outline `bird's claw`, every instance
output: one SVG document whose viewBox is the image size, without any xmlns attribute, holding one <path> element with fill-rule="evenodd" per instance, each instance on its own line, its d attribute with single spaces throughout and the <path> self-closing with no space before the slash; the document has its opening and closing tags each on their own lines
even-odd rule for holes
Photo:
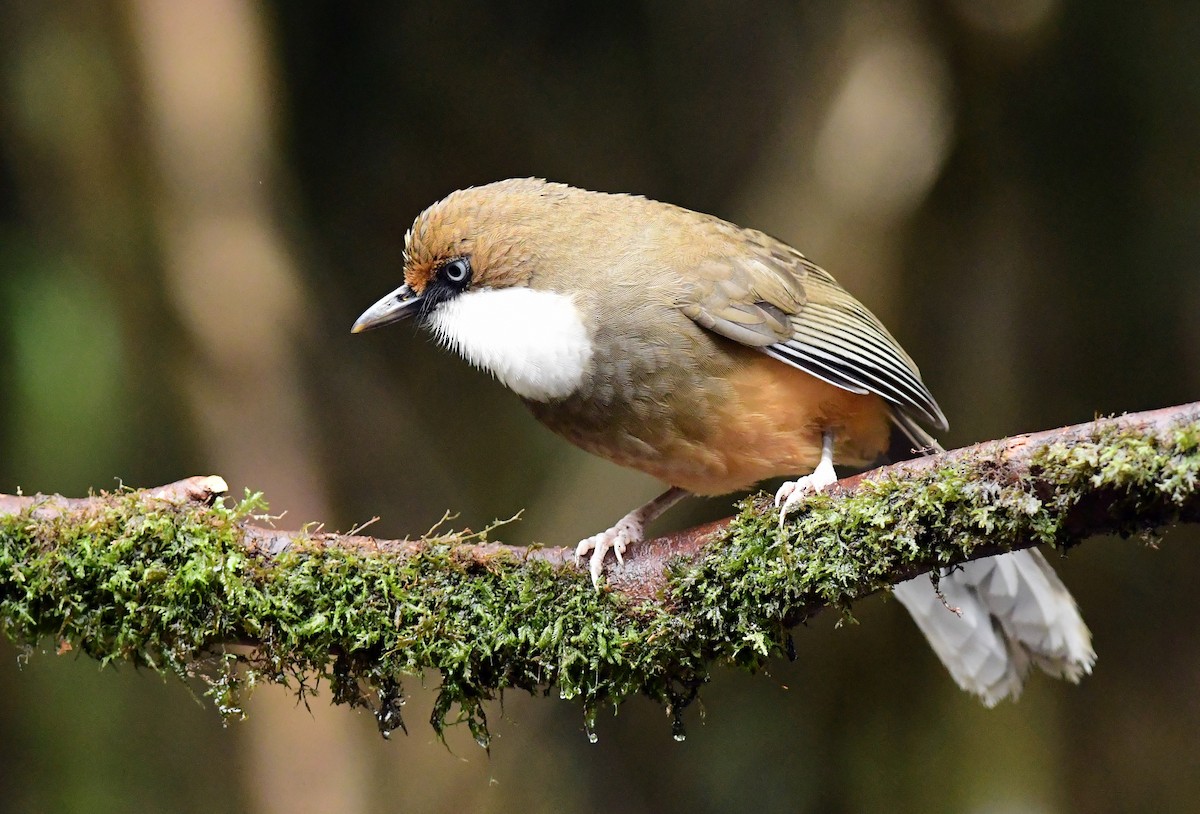
<svg viewBox="0 0 1200 814">
<path fill-rule="evenodd" d="M 780 510 L 779 521 L 781 528 L 787 517 L 807 496 L 822 492 L 837 480 L 836 475 L 832 467 L 818 466 L 812 474 L 782 484 L 776 493 L 773 505 Z"/>
<path fill-rule="evenodd" d="M 590 552 L 589 571 L 593 585 L 598 590 L 606 556 L 610 549 L 614 554 L 619 565 L 624 565 L 623 556 L 630 544 L 640 541 L 643 532 L 639 524 L 627 517 L 620 521 L 610 529 L 587 538 L 579 542 L 575 551 L 575 558 L 577 563 Z"/>
</svg>

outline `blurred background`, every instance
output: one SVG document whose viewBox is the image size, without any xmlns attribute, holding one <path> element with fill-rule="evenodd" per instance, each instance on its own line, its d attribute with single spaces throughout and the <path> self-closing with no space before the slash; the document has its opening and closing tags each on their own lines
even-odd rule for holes
<svg viewBox="0 0 1200 814">
<path fill-rule="evenodd" d="M 212 473 L 265 493 L 291 528 L 316 519 L 341 530 L 380 514 L 377 536 L 420 534 L 450 508 L 470 527 L 526 509 L 502 539 L 565 545 L 608 524 L 660 485 L 572 450 L 529 418 L 514 397 L 407 326 L 353 337 L 348 327 L 365 307 L 399 283 L 403 232 L 420 209 L 458 187 L 532 174 L 598 190 L 638 192 L 763 229 L 803 249 L 877 313 L 918 361 L 952 424 L 947 446 L 1200 399 L 1200 5 L 1067 0 L 639 3 L 333 3 L 227 0 L 0 0 L 0 491 L 83 492 Z M 315 701 L 311 713 L 280 688 L 259 689 L 244 720 L 223 728 L 213 707 L 176 681 L 45 652 L 20 665 L 12 646 L 0 643 L 0 808 L 15 811 L 783 811 L 1200 811 L 1200 535 L 1191 528 L 1170 532 L 1160 552 L 1128 541 L 1093 540 L 1058 565 L 1096 635 L 1098 671 L 1078 688 L 1034 676 L 1020 702 L 988 711 L 957 690 L 896 603 L 875 598 L 858 608 L 859 624 L 835 629 L 832 614 L 796 632 L 797 660 L 752 677 L 721 668 L 688 715 L 688 740 L 676 744 L 661 709 L 637 700 L 599 721 L 599 744 L 588 743 L 577 705 L 511 694 L 490 709 L 496 736 L 490 758 L 457 730 L 443 748 L 426 725 L 437 675 L 407 681 L 409 736 L 382 742 L 370 717 Z M 728 501 L 697 502 L 667 515 L 674 526 L 728 513 Z"/>
</svg>

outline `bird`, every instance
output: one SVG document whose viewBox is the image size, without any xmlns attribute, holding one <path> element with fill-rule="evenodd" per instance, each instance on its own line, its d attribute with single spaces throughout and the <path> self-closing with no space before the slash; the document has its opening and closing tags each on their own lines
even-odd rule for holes
<svg viewBox="0 0 1200 814">
<path fill-rule="evenodd" d="M 541 423 L 573 444 L 610 461 L 650 474 L 671 488 L 576 546 L 576 559 L 588 556 L 591 579 L 599 590 L 608 551 L 618 560 L 644 537 L 647 524 L 688 495 L 722 495 L 777 477 L 790 477 L 775 494 L 781 524 L 806 496 L 836 482 L 835 464 L 864 468 L 881 457 L 897 433 L 915 451 L 931 453 L 942 449 L 925 427 L 946 432 L 949 424 L 910 357 L 877 318 L 821 268 L 785 242 L 716 217 L 636 195 L 590 191 L 538 178 L 515 178 L 455 191 L 418 214 L 403 241 L 403 283 L 367 309 L 352 326 L 354 334 L 414 317 L 443 344 L 514 392 Z M 957 683 L 989 705 L 1019 695 L 1031 664 L 1074 683 L 1091 671 L 1095 657 L 1089 632 L 1069 591 L 1039 552 L 1024 550 L 979 560 L 941 574 L 937 590 L 928 577 L 916 577 L 893 588 Z"/>
</svg>

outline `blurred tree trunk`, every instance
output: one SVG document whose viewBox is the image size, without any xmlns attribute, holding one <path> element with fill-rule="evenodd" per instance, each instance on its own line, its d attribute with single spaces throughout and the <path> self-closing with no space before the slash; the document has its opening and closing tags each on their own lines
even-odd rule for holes
<svg viewBox="0 0 1200 814">
<path fill-rule="evenodd" d="M 313 306 L 278 218 L 280 189 L 289 188 L 278 154 L 274 117 L 280 98 L 271 46 L 259 5 L 241 0 L 181 3 L 170 0 L 130 0 L 128 8 L 135 37 L 156 176 L 154 213 L 161 240 L 166 292 L 186 334 L 189 353 L 177 373 L 201 436 L 204 457 L 238 487 L 251 484 L 272 492 L 275 510 L 316 518 L 329 517 L 331 510 L 313 451 L 318 448 L 300 372 L 296 343 Z M 312 718 L 296 713 L 294 696 L 278 687 L 255 696 L 244 782 L 260 812 L 315 810 L 355 812 L 365 810 L 368 772 L 353 718 L 315 709 Z"/>
</svg>

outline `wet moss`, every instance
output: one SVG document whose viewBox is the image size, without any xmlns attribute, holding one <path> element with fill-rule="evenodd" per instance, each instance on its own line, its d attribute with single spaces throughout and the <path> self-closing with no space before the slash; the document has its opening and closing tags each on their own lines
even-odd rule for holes
<svg viewBox="0 0 1200 814">
<path fill-rule="evenodd" d="M 185 678 L 200 676 L 224 716 L 239 716 L 244 695 L 259 682 L 284 683 L 306 696 L 324 682 L 334 702 L 371 709 L 385 734 L 401 725 L 402 679 L 433 669 L 441 676 L 432 724 L 440 734 L 447 725 L 465 722 L 481 745 L 489 743 L 484 703 L 506 689 L 550 694 L 581 702 L 589 732 L 599 711 L 642 693 L 679 714 L 719 661 L 754 670 L 790 649 L 789 628 L 826 605 L 849 614 L 852 602 L 922 569 L 962 561 L 984 546 L 988 552 L 1037 543 L 1065 550 L 1094 528 L 1128 533 L 1155 529 L 1185 513 L 1195 519 L 1200 471 L 1200 421 L 1154 435 L 1111 426 L 1085 439 L 1038 448 L 1028 475 L 1013 477 L 1000 461 L 999 447 L 915 475 L 879 477 L 847 497 L 816 496 L 781 530 L 765 498 L 747 500 L 729 529 L 697 560 L 671 562 L 669 584 L 660 602 L 632 602 L 616 594 L 595 591 L 581 572 L 502 555 L 482 563 L 463 554 L 466 536 L 450 534 L 428 539 L 420 552 L 406 558 L 300 544 L 275 557 L 254 554 L 243 544 L 242 525 L 263 508 L 255 497 L 233 506 L 150 506 L 135 493 L 114 495 L 87 513 L 40 520 L 32 513 L 0 517 L 0 622 L 7 636 L 29 651 L 49 640 L 99 660 L 128 662 Z"/>
</svg>

